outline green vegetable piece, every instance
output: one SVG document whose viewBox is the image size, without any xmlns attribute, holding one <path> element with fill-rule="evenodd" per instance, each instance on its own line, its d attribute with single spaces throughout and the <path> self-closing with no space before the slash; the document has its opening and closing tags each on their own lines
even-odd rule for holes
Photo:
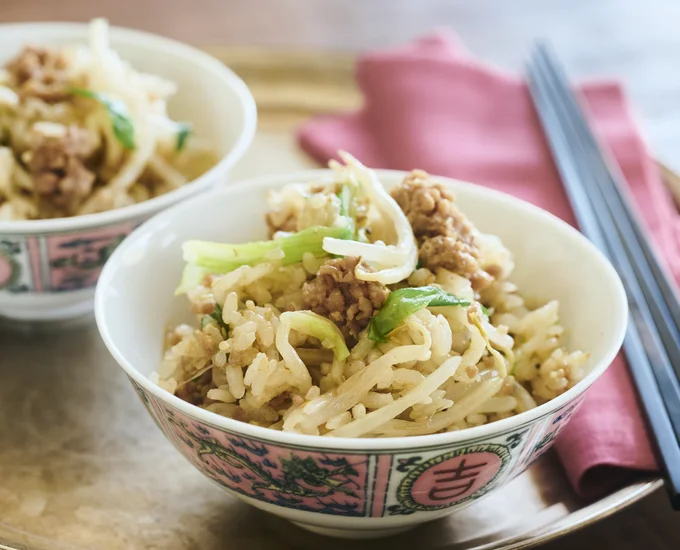
<svg viewBox="0 0 680 550">
<path fill-rule="evenodd" d="M 182 294 L 201 284 L 206 275 L 228 273 L 243 265 L 254 265 L 266 261 L 266 255 L 279 249 L 283 252 L 282 264 L 286 265 L 301 262 L 304 254 L 309 251 L 316 257 L 322 257 L 328 254 L 323 249 L 323 240 L 326 236 L 341 239 L 352 239 L 352 229 L 348 225 L 341 227 L 327 227 L 315 226 L 275 240 L 253 242 L 242 244 L 229 244 L 204 241 L 188 241 L 183 244 L 184 259 L 187 263 L 179 286 L 175 293 Z"/>
<path fill-rule="evenodd" d="M 209 323 L 215 323 L 220 329 L 224 331 L 225 338 L 228 334 L 228 326 L 224 322 L 222 316 L 222 307 L 216 304 L 213 310 L 210 314 L 203 316 L 201 320 L 201 327 L 203 328 Z"/>
<path fill-rule="evenodd" d="M 352 208 L 353 190 L 349 184 L 344 184 L 341 190 L 338 194 L 338 198 L 340 199 L 340 214 L 344 216 L 350 217 L 351 215 Z"/>
<path fill-rule="evenodd" d="M 350 354 L 342 334 L 336 325 L 330 320 L 311 311 L 303 310 L 304 311 L 285 312 L 281 314 L 281 319 L 289 322 L 292 329 L 320 340 L 324 348 L 333 350 L 335 357 L 338 361 L 344 361 Z"/>
<path fill-rule="evenodd" d="M 181 151 L 185 146 L 189 138 L 193 132 L 191 124 L 186 122 L 177 122 L 176 150 L 177 152 Z"/>
<path fill-rule="evenodd" d="M 322 248 L 324 238 L 329 237 L 344 239 L 351 239 L 351 229 L 346 226 L 342 227 L 327 227 L 315 226 L 275 240 L 253 242 L 242 244 L 230 244 L 201 241 L 188 241 L 183 244 L 184 260 L 201 267 L 228 272 L 242 265 L 255 265 L 266 260 L 265 255 L 280 249 L 283 253 L 282 264 L 287 265 L 301 261 L 304 254 L 309 251 L 317 257 L 328 255 Z"/>
<path fill-rule="evenodd" d="M 109 97 L 105 94 L 94 92 L 90 90 L 76 88 L 71 90 L 72 94 L 87 98 L 94 99 L 106 108 L 113 130 L 115 136 L 125 149 L 131 150 L 135 149 L 134 128 L 127 107 L 124 102 Z"/>
<path fill-rule="evenodd" d="M 455 306 L 469 306 L 470 302 L 461 299 L 436 286 L 425 286 L 412 288 L 401 288 L 390 293 L 380 310 L 370 321 L 368 335 L 369 339 L 379 342 L 385 342 L 389 334 L 404 322 L 407 318 L 421 309 L 428 307 Z"/>
<path fill-rule="evenodd" d="M 341 190 L 337 195 L 340 200 L 340 215 L 346 217 L 349 221 L 350 227 L 352 231 L 353 237 L 356 237 L 356 211 L 353 203 L 355 195 L 355 190 L 351 184 L 343 184 Z"/>
<path fill-rule="evenodd" d="M 203 284 L 203 282 L 206 276 L 211 274 L 211 270 L 191 264 L 187 264 L 184 268 L 179 286 L 175 291 L 175 295 L 183 294 Z"/>
<path fill-rule="evenodd" d="M 481 309 L 485 316 L 486 315 L 488 317 L 490 316 L 490 312 L 488 308 L 481 304 L 480 305 Z"/>
</svg>

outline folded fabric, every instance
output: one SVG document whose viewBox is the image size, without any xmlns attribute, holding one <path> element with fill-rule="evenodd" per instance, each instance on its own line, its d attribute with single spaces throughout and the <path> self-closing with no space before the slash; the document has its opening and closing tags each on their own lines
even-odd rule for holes
<svg viewBox="0 0 680 550">
<path fill-rule="evenodd" d="M 436 33 L 408 45 L 365 55 L 358 63 L 356 77 L 365 101 L 360 112 L 319 117 L 304 124 L 298 132 L 302 148 L 321 162 L 325 163 L 343 148 L 371 167 L 410 170 L 418 167 L 430 173 L 469 181 L 514 195 L 547 210 L 575 226 L 574 219 L 524 81 L 484 65 L 471 57 L 451 33 Z M 556 449 L 574 489 L 585 498 L 595 497 L 614 488 L 636 471 L 655 471 L 657 466 L 625 361 L 621 353 L 603 377 L 595 383 L 582 407 L 556 441 Z M 618 161 L 648 228 L 676 279 L 680 281 L 679 217 L 662 179 L 644 144 L 619 84 L 602 82 L 581 87 L 597 131 Z"/>
</svg>

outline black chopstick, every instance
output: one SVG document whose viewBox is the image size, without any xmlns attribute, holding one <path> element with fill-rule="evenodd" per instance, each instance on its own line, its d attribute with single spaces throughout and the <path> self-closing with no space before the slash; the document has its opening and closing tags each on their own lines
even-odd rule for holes
<svg viewBox="0 0 680 550">
<path fill-rule="evenodd" d="M 645 280 L 642 289 L 669 356 L 672 365 L 675 369 L 676 375 L 680 375 L 680 345 L 673 345 L 673 342 L 680 342 L 680 304 L 677 295 L 660 263 L 652 245 L 643 230 L 637 215 L 629 202 L 621 181 L 622 177 L 615 162 L 607 158 L 606 150 L 600 146 L 596 137 L 590 129 L 575 97 L 571 92 L 564 74 L 546 46 L 540 45 L 537 48 L 537 58 L 552 78 L 553 88 L 565 116 L 566 122 L 578 136 L 579 141 L 583 148 L 583 154 L 588 157 L 588 164 L 593 173 L 597 188 L 592 190 L 596 197 L 591 194 L 591 200 L 597 200 L 596 209 L 607 208 L 633 263 L 638 278 Z"/>
<path fill-rule="evenodd" d="M 621 232 L 630 233 L 630 227 L 614 221 L 606 200 L 613 202 L 616 198 L 605 195 L 606 186 L 605 171 L 613 179 L 609 171 L 596 162 L 600 156 L 594 140 L 586 139 L 584 125 L 589 132 L 584 116 L 576 116 L 574 111 L 580 109 L 575 101 L 566 101 L 565 96 L 571 94 L 564 78 L 556 78 L 555 64 L 543 48 L 538 51 L 529 67 L 530 90 L 579 225 L 584 234 L 610 258 L 623 280 L 629 300 L 632 321 L 629 325 L 624 345 L 630 368 L 654 436 L 665 473 L 665 479 L 673 507 L 680 508 L 680 450 L 678 434 L 680 434 L 680 385 L 668 357 L 680 357 L 680 343 L 671 330 L 662 330 L 663 338 L 655 321 L 674 316 L 670 306 L 664 310 L 656 300 L 651 311 L 645 298 L 675 295 L 670 283 L 664 278 L 666 288 L 658 282 L 660 272 L 649 265 L 650 258 L 655 259 L 649 246 L 651 256 L 640 251 L 645 241 L 635 237 L 639 247 L 625 245 Z M 628 207 L 618 200 L 619 211 Z M 635 276 L 642 273 L 641 281 Z"/>
<path fill-rule="evenodd" d="M 650 362 L 650 366 L 660 386 L 660 393 L 669 410 L 670 419 L 676 438 L 680 440 L 680 383 L 675 375 L 638 281 L 635 276 L 631 261 L 627 255 L 621 240 L 611 226 L 611 220 L 606 224 L 606 209 L 601 213 L 588 195 L 587 188 L 583 182 L 591 180 L 592 173 L 588 171 L 587 165 L 578 163 L 578 152 L 573 149 L 573 144 L 564 128 L 557 134 L 560 122 L 559 112 L 551 101 L 552 91 L 540 65 L 536 65 L 536 72 L 530 80 L 543 121 L 551 123 L 551 145 L 565 184 L 566 189 L 581 229 L 597 246 L 607 254 L 621 276 L 628 296 L 632 319 Z M 539 90 L 538 85 L 544 86 Z"/>
<path fill-rule="evenodd" d="M 601 146 L 595 134 L 591 131 L 575 96 L 571 93 L 567 93 L 564 98 L 581 133 L 581 137 L 591 150 L 593 162 L 601 177 L 609 180 L 609 185 L 614 187 L 610 196 L 618 206 L 625 214 L 625 218 L 630 222 L 631 228 L 641 246 L 649 265 L 653 272 L 662 293 L 668 304 L 676 326 L 680 326 L 680 301 L 676 287 L 670 280 L 667 271 L 662 267 L 655 250 L 648 237 L 625 191 L 624 180 L 618 165 L 610 156 L 607 150 Z M 548 63 L 548 67 L 562 88 L 570 92 L 564 72 L 551 54 L 547 46 L 539 46 L 539 51 Z"/>
<path fill-rule="evenodd" d="M 630 307 L 644 341 L 648 342 L 647 352 L 657 358 L 651 363 L 662 391 L 665 395 L 671 421 L 675 428 L 676 435 L 680 440 L 680 382 L 671 369 L 680 363 L 680 336 L 672 320 L 664 312 L 665 304 L 642 252 L 629 240 L 631 232 L 619 231 L 625 224 L 626 218 L 617 218 L 605 196 L 600 193 L 602 182 L 599 178 L 594 164 L 584 159 L 588 152 L 576 131 L 572 113 L 565 108 L 564 95 L 572 93 L 553 78 L 544 49 L 539 47 L 535 59 L 535 66 L 539 75 L 544 76 L 544 90 L 565 132 L 569 146 L 580 171 L 580 181 L 584 183 L 585 201 L 591 204 L 599 219 L 603 237 L 613 261 L 624 281 L 629 297 L 635 307 Z"/>
</svg>

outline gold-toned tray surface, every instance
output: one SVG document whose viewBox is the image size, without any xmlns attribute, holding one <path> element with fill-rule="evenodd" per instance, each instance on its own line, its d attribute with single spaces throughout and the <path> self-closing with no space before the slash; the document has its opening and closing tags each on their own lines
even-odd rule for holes
<svg viewBox="0 0 680 550">
<path fill-rule="evenodd" d="M 211 484 L 176 452 L 147 415 L 124 376 L 99 339 L 92 317 L 57 325 L 23 325 L 0 320 L 0 548 L 35 550 L 247 549 L 346 548 L 346 541 L 325 539 L 243 504 Z M 555 457 L 548 454 L 515 480 L 469 508 L 391 540 L 351 543 L 357 549 L 474 549 L 519 548 L 554 538 L 600 519 L 645 496 L 661 485 L 658 479 L 640 479 L 594 503 L 583 503 L 573 494 Z M 244 77 L 258 100 L 260 121 L 255 145 L 233 175 L 252 176 L 315 165 L 295 145 L 292 129 L 311 114 L 351 108 L 360 102 L 352 81 L 352 61 L 349 57 L 312 54 L 297 55 L 243 50 L 212 50 Z"/>
</svg>

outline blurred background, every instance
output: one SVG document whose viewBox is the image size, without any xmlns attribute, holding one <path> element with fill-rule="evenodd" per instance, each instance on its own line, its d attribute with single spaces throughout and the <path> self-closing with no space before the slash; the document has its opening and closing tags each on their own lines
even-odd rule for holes
<svg viewBox="0 0 680 550">
<path fill-rule="evenodd" d="M 680 72 L 678 68 L 680 57 L 680 1 L 674 0 L 406 0 L 0 0 L 0 22 L 45 21 L 87 21 L 103 15 L 114 25 L 135 28 L 171 37 L 215 52 L 245 78 L 243 71 L 251 70 L 255 76 L 249 82 L 260 105 L 270 102 L 271 112 L 266 123 L 270 132 L 257 138 L 291 156 L 292 168 L 297 168 L 302 156 L 290 133 L 290 120 L 277 120 L 275 103 L 286 99 L 279 88 L 275 98 L 268 98 L 269 83 L 261 83 L 257 59 L 275 60 L 265 65 L 272 71 L 278 55 L 288 61 L 280 64 L 281 72 L 298 70 L 286 52 L 296 52 L 326 71 L 321 80 L 328 80 L 328 73 L 344 84 L 353 70 L 352 55 L 370 49 L 403 43 L 437 28 L 452 28 L 474 55 L 509 70 L 521 71 L 532 40 L 540 36 L 551 40 L 574 79 L 612 77 L 623 82 L 636 109 L 653 156 L 680 173 Z M 672 548 L 667 543 L 679 532 L 660 492 L 604 522 L 560 542 L 551 543 L 546 549 L 583 548 Z M 294 113 L 295 125 L 318 110 L 334 110 L 361 100 L 355 90 L 333 83 L 306 112 Z M 249 173 L 265 164 L 257 153 L 245 167 Z M 299 104 L 299 90 L 291 87 L 288 94 Z M 323 52 L 333 53 L 333 63 Z M 260 130 L 265 122 L 261 116 Z"/>
<path fill-rule="evenodd" d="M 680 124 L 672 122 L 680 119 L 680 72 L 677 67 L 680 56 L 680 2 L 670 0 L 397 0 L 97 0 L 0 0 L 0 23 L 36 20 L 87 21 L 96 16 L 107 16 L 113 24 L 151 31 L 204 47 L 231 46 L 284 46 L 290 49 L 359 51 L 391 44 L 397 44 L 438 27 L 453 28 L 473 53 L 505 67 L 520 69 L 530 40 L 538 35 L 551 38 L 574 77 L 614 76 L 626 83 L 630 95 L 644 121 L 645 133 L 656 156 L 672 167 L 680 169 L 676 151 L 680 150 Z"/>
</svg>

